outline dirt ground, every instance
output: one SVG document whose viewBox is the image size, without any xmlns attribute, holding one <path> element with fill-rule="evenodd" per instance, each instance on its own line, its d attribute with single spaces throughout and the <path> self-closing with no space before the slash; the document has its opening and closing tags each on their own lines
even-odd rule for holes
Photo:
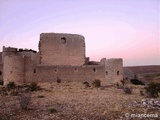
<svg viewBox="0 0 160 120">
<path fill-rule="evenodd" d="M 26 94 L 31 94 L 31 100 L 29 106 L 28 104 L 28 109 L 23 110 L 20 106 L 18 98 L 18 95 L 4 95 L 0 94 L 0 120 L 137 120 L 141 119 L 137 117 L 132 118 L 130 115 L 129 117 L 126 115 L 135 114 L 159 114 L 159 118 L 143 118 L 140 120 L 150 120 L 155 119 L 160 120 L 160 109 L 154 108 L 135 107 L 131 104 L 135 101 L 139 102 L 146 97 L 139 94 L 140 89 L 144 86 L 136 86 L 132 85 L 132 94 L 128 94 L 124 93 L 123 89 L 119 89 L 114 85 L 103 85 L 98 88 L 92 87 L 86 87 L 83 83 L 73 82 L 63 82 L 61 83 L 45 83 L 37 84 L 43 89 L 38 91 L 30 91 Z M 155 99 L 160 100 L 160 97 Z M 27 93 L 22 93 L 25 94 Z"/>
</svg>

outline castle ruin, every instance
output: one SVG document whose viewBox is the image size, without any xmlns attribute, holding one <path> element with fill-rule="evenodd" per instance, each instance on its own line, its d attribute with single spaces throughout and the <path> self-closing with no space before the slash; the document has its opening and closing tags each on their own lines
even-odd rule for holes
<svg viewBox="0 0 160 120">
<path fill-rule="evenodd" d="M 70 34 L 50 33 L 42 33 L 40 35 L 39 48 L 39 52 L 31 50 L 14 48 L 10 47 L 3 47 L 3 51 L 0 54 L 0 81 L 3 81 L 5 86 L 8 82 L 13 81 L 18 85 L 27 84 L 33 82 L 56 82 L 60 78 L 62 82 L 65 81 L 77 81 L 82 82 L 86 81 L 90 82 L 98 79 L 108 84 L 112 83 L 116 83 L 123 79 L 123 60 L 120 58 L 108 59 L 104 58 L 97 62 L 88 60 L 90 59 L 85 54 L 85 39 L 83 36 L 75 34 Z"/>
</svg>

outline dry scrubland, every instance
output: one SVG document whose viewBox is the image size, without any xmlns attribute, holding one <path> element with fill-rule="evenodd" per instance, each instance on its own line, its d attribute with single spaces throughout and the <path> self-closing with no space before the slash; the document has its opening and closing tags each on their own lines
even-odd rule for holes
<svg viewBox="0 0 160 120">
<path fill-rule="evenodd" d="M 20 93 L 23 94 L 31 94 L 31 100 L 29 106 L 28 104 L 28 109 L 21 109 L 18 99 L 19 99 L 19 95 L 9 93 L 9 95 L 0 94 L 0 119 L 3 120 L 60 120 L 126 120 L 135 120 L 140 118 L 128 119 L 125 116 L 125 113 L 160 113 L 160 108 L 150 108 L 139 106 L 134 106 L 133 103 L 137 102 L 141 102 L 142 98 L 143 99 L 147 97 L 140 95 L 140 91 L 144 86 L 136 86 L 132 85 L 132 94 L 126 94 L 121 87 L 117 87 L 116 85 L 112 85 L 108 86 L 104 85 L 98 88 L 92 86 L 87 88 L 83 83 L 73 82 L 64 82 L 58 83 L 45 83 L 37 84 L 43 89 L 36 91 L 29 91 L 26 93 Z M 160 100 L 160 98 L 153 98 L 156 100 Z M 146 120 L 146 118 L 143 119 Z M 1 88 L 2 90 L 2 85 Z"/>
</svg>

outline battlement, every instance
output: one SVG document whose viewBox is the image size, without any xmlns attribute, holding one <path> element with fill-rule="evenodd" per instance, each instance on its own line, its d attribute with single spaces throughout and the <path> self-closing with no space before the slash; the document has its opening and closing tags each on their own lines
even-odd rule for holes
<svg viewBox="0 0 160 120">
<path fill-rule="evenodd" d="M 37 51 L 30 49 L 25 49 L 19 48 L 17 52 L 30 52 L 37 53 Z"/>
<path fill-rule="evenodd" d="M 3 52 L 17 52 L 17 48 L 9 47 L 7 47 L 3 46 Z"/>
</svg>

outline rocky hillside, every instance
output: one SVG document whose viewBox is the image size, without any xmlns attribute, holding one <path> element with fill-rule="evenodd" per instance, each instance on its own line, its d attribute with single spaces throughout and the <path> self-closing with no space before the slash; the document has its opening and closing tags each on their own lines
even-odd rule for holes
<svg viewBox="0 0 160 120">
<path fill-rule="evenodd" d="M 156 82 L 160 82 L 160 65 L 154 65 L 152 66 L 132 66 L 124 67 L 124 75 L 125 79 L 126 77 L 130 79 L 134 79 L 136 78 L 145 83 Z"/>
</svg>

